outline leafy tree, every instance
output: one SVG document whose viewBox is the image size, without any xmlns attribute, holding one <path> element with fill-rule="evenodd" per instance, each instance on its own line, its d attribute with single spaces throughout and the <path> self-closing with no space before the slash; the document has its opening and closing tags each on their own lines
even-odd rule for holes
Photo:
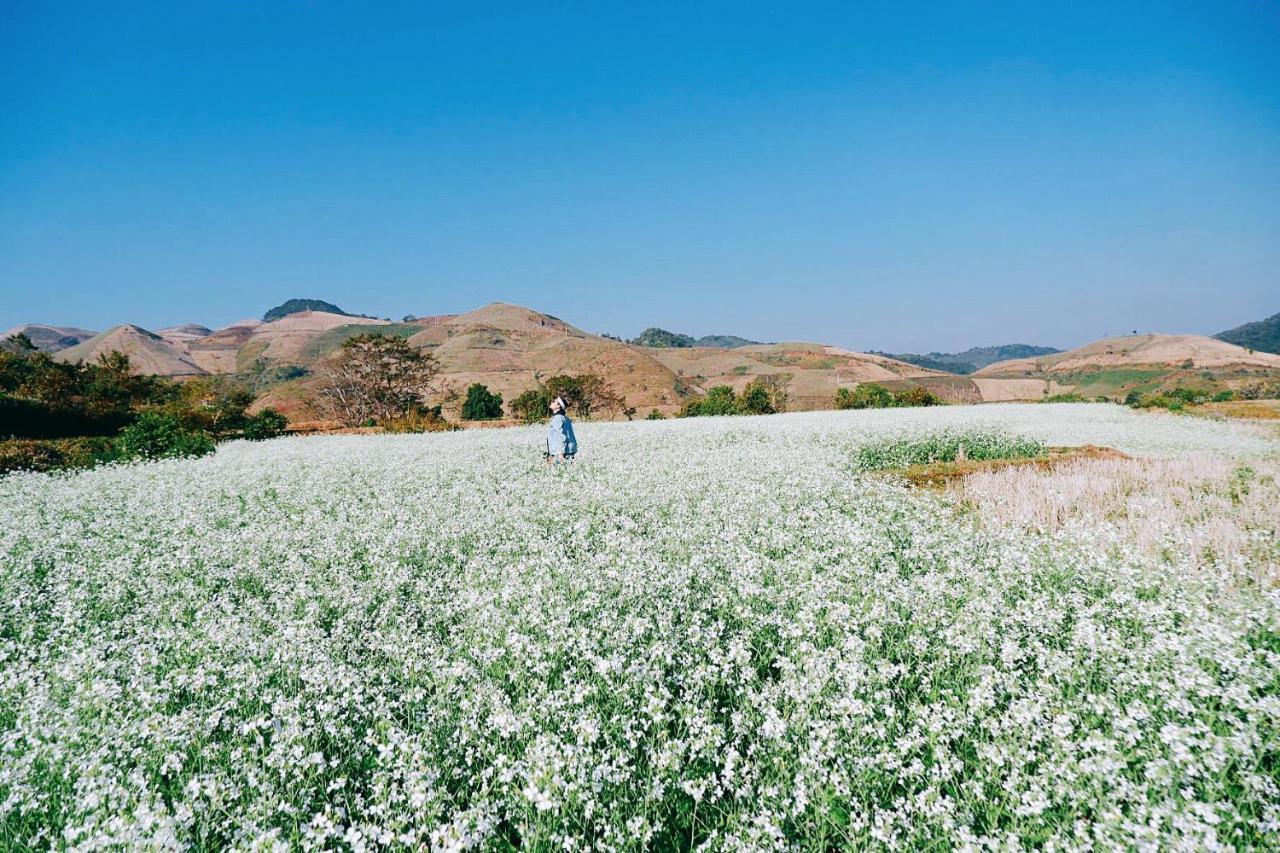
<svg viewBox="0 0 1280 853">
<path fill-rule="evenodd" d="M 509 404 L 512 416 L 526 423 L 535 422 L 547 416 L 550 402 L 557 396 L 564 397 L 571 415 L 588 418 L 597 413 L 626 413 L 625 399 L 613 391 L 603 378 L 595 374 L 567 375 L 551 376 L 537 388 L 525 391 Z"/>
<path fill-rule="evenodd" d="M 247 387 L 225 376 L 210 376 L 192 379 L 182 384 L 177 407 L 183 415 L 186 426 L 208 432 L 216 437 L 247 427 L 247 409 L 253 403 L 254 395 Z"/>
<path fill-rule="evenodd" d="M 146 411 L 132 424 L 124 429 L 116 439 L 116 449 L 121 459 L 154 459 L 204 455 L 213 451 L 215 446 L 213 440 L 205 433 L 184 427 L 180 420 L 172 415 Z"/>
<path fill-rule="evenodd" d="M 771 414 L 775 412 L 769 387 L 762 382 L 757 380 L 746 386 L 738 400 L 738 409 L 745 414 Z"/>
<path fill-rule="evenodd" d="M 346 425 L 356 426 L 372 420 L 376 422 L 402 417 L 414 407 L 424 402 L 433 389 L 440 370 L 435 358 L 409 345 L 404 338 L 373 333 L 354 336 L 346 340 L 337 354 L 320 365 L 317 371 L 321 381 L 318 396 L 321 407 Z"/>
<path fill-rule="evenodd" d="M 268 407 L 245 420 L 243 430 L 243 438 L 250 440 L 261 440 L 276 437 L 282 434 L 286 429 L 288 422 L 286 417 L 274 409 Z"/>
<path fill-rule="evenodd" d="M 462 408 L 462 419 L 467 420 L 493 420 L 502 417 L 502 395 L 490 392 L 486 386 L 480 383 L 474 383 L 467 388 L 467 395 Z"/>
<path fill-rule="evenodd" d="M 544 386 L 544 388 L 526 390 L 510 402 L 508 406 L 512 417 L 524 423 L 534 423 L 545 417 L 549 409 L 551 396 Z"/>
</svg>

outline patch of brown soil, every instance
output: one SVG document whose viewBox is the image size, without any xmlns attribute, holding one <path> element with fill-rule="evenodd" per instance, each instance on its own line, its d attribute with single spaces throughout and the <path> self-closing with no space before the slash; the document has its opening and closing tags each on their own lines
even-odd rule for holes
<svg viewBox="0 0 1280 853">
<path fill-rule="evenodd" d="M 950 483 L 975 473 L 994 471 L 1017 467 L 1034 467 L 1047 472 L 1065 463 L 1083 459 L 1129 459 L 1127 455 L 1113 448 L 1086 445 L 1079 447 L 1050 447 L 1044 455 L 1022 459 L 984 460 L 969 460 L 915 465 L 892 472 L 905 478 L 911 487 L 940 489 Z"/>
</svg>

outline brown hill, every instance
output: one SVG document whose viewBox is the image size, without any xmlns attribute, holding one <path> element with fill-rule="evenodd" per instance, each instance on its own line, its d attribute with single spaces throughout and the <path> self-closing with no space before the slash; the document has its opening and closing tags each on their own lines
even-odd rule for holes
<svg viewBox="0 0 1280 853">
<path fill-rule="evenodd" d="M 383 326 L 390 325 L 389 321 L 342 315 L 318 311 L 302 311 L 259 325 L 251 330 L 247 340 L 238 353 L 238 363 L 242 368 L 246 362 L 261 357 L 271 362 L 297 364 L 307 364 L 317 359 L 309 346 L 319 335 L 346 326 Z"/>
<path fill-rule="evenodd" d="M 1060 374 L 1128 367 L 1173 368 L 1204 370 L 1280 369 L 1280 355 L 1250 351 L 1224 341 L 1197 335 L 1147 334 L 1104 339 L 1064 352 L 1030 358 L 999 362 L 977 371 L 974 376 L 1023 376 L 1043 374 Z"/>
<path fill-rule="evenodd" d="M 24 324 L 11 328 L 0 335 L 1 340 L 20 334 L 26 335 L 38 350 L 51 353 L 60 351 L 76 345 L 93 337 L 98 332 L 72 327 L 63 327 L 40 324 Z"/>
<path fill-rule="evenodd" d="M 156 330 L 155 334 L 172 342 L 186 342 L 204 337 L 212 333 L 211 329 L 195 323 L 185 323 Z"/>
<path fill-rule="evenodd" d="M 477 381 L 502 394 L 506 401 L 537 385 L 539 380 L 559 374 L 595 373 L 604 377 L 616 392 L 637 408 L 676 408 L 682 403 L 676 376 L 644 350 L 585 332 L 555 317 L 510 304 L 496 303 L 453 317 L 425 318 L 431 322 L 408 339 L 410 343 L 428 350 L 440 363 L 448 384 L 460 391 Z"/>
<path fill-rule="evenodd" d="M 81 361 L 92 362 L 100 355 L 118 350 L 129 356 L 133 373 L 177 377 L 201 375 L 206 373 L 192 358 L 186 346 L 167 340 L 138 326 L 126 324 L 113 327 L 79 344 L 56 353 L 53 358 L 70 363 Z"/>
</svg>

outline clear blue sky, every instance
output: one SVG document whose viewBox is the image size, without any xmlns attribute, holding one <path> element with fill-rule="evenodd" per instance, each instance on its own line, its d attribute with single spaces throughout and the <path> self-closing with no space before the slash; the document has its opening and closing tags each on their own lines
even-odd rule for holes
<svg viewBox="0 0 1280 853">
<path fill-rule="evenodd" d="M 350 311 L 395 316 L 462 311 L 497 299 L 525 304 L 592 330 L 630 336 L 650 324 L 695 334 L 734 333 L 771 340 L 818 340 L 862 349 L 945 350 L 1013 341 L 1067 345 L 1131 329 L 1212 333 L 1280 310 L 1280 3 L 783 3 L 337 4 L 324 2 L 80 3 L 4 0 L 0 13 L 0 323 L 44 322 L 102 328 L 125 320 L 153 328 L 187 320 L 217 326 L 296 296 L 328 299 Z"/>
</svg>

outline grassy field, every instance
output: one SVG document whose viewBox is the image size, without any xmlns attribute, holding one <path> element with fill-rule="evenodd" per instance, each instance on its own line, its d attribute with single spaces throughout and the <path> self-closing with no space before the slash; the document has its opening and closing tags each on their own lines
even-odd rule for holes
<svg viewBox="0 0 1280 853">
<path fill-rule="evenodd" d="M 0 478 L 0 847 L 452 849 L 725 849 L 1270 847 L 1280 829 L 1280 554 L 1276 531 L 1280 442 L 1259 426 L 1096 405 L 1030 405 L 856 411 L 578 425 L 582 459 L 570 467 L 543 466 L 540 427 L 428 435 L 300 437 L 225 445 L 205 459 Z M 961 435 L 989 436 L 981 452 L 1013 458 L 1049 447 L 1104 445 L 1133 457 L 985 471 L 937 490 L 918 490 L 865 464 L 878 446 L 942 453 Z"/>
</svg>

